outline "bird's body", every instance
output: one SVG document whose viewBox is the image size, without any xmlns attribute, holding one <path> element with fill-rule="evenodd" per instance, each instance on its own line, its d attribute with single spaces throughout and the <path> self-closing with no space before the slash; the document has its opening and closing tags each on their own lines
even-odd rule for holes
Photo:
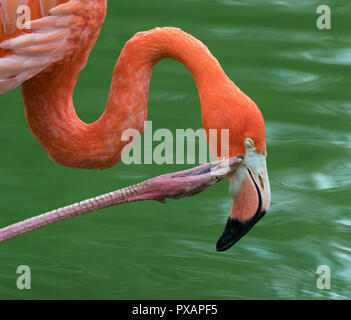
<svg viewBox="0 0 351 320">
<path fill-rule="evenodd" d="M 147 115 L 147 103 L 150 79 L 155 63 L 164 58 L 173 58 L 186 66 L 194 78 L 199 92 L 202 114 L 202 123 L 207 132 L 211 129 L 229 129 L 229 157 L 245 156 L 249 147 L 259 155 L 266 156 L 265 133 L 264 121 L 260 111 L 254 102 L 248 97 L 228 78 L 217 60 L 203 43 L 184 31 L 172 27 L 160 28 L 138 33 L 127 42 L 121 53 L 113 72 L 111 88 L 105 112 L 96 122 L 89 124 L 82 122 L 75 113 L 72 96 L 79 73 L 85 65 L 97 38 L 106 14 L 106 0 L 93 0 L 47 1 L 44 9 L 44 0 L 2 0 L 0 10 L 0 94 L 8 91 L 21 84 L 27 120 L 33 133 L 51 158 L 62 165 L 79 168 L 102 169 L 112 166 L 120 160 L 122 148 L 129 142 L 121 139 L 122 132 L 127 129 L 137 129 L 141 134 Z M 16 7 L 24 4 L 30 7 L 33 13 L 29 30 L 17 30 L 13 26 L 18 15 L 13 13 Z M 263 185 L 262 178 L 267 180 L 264 162 L 262 174 L 258 173 L 255 179 L 246 171 L 240 176 L 241 182 L 246 180 L 245 189 L 256 194 L 256 187 Z M 269 206 L 258 196 L 250 198 L 252 205 L 248 206 L 238 201 L 236 210 L 242 211 L 249 210 L 247 214 L 240 213 L 244 220 L 249 220 L 254 216 L 259 203 Z M 215 156 L 221 148 L 220 134 L 216 146 L 211 148 Z M 252 146 L 248 146 L 247 138 L 252 142 Z M 261 198 L 266 194 L 262 191 Z M 267 186 L 265 192 L 270 192 Z"/>
</svg>

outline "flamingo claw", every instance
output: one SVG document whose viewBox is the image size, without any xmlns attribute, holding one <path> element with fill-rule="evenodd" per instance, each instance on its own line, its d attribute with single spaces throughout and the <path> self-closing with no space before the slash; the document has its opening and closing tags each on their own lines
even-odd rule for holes
<svg viewBox="0 0 351 320">
<path fill-rule="evenodd" d="M 169 174 L 166 174 L 152 179 L 152 183 L 148 187 L 146 191 L 146 196 L 144 199 L 151 199 L 163 202 L 166 198 L 175 199 L 180 199 L 184 197 L 191 196 L 201 192 L 222 180 L 237 167 L 243 162 L 244 158 L 240 156 L 241 157 L 235 157 L 228 159 L 204 164 L 187 170 Z"/>
</svg>

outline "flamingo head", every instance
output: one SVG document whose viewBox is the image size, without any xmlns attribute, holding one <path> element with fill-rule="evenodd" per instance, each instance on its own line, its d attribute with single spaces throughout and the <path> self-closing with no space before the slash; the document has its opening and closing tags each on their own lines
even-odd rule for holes
<svg viewBox="0 0 351 320">
<path fill-rule="evenodd" d="M 265 147 L 260 146 L 260 141 L 256 144 L 260 147 L 256 148 L 254 138 L 244 138 L 245 156 L 243 161 L 229 177 L 230 181 L 230 194 L 233 200 L 233 203 L 225 229 L 222 235 L 217 242 L 217 251 L 225 251 L 235 244 L 239 240 L 265 215 L 269 208 L 271 195 L 266 163 L 266 156 Z"/>
</svg>

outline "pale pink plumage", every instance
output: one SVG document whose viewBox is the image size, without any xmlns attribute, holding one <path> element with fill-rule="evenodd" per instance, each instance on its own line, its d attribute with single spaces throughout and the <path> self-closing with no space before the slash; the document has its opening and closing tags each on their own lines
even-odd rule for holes
<svg viewBox="0 0 351 320">
<path fill-rule="evenodd" d="M 34 6 L 34 0 L 1 0 L 0 14 L 3 27 L 0 33 L 0 40 L 5 38 L 6 40 L 0 42 L 0 94 L 3 94 L 15 88 L 42 71 L 54 63 L 61 60 L 68 55 L 74 50 L 74 40 L 79 35 L 79 31 L 85 23 L 82 10 L 88 1 L 80 0 L 73 0 L 54 7 L 54 5 L 64 1 L 50 0 L 52 1 L 41 0 L 37 0 L 37 4 L 43 17 L 28 22 L 24 25 L 31 28 L 27 30 L 16 30 L 16 20 L 14 11 L 19 5 L 26 4 Z"/>
</svg>

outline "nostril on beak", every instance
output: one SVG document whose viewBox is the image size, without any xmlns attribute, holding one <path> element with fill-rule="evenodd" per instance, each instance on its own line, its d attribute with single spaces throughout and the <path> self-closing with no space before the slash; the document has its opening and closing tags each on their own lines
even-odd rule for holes
<svg viewBox="0 0 351 320">
<path fill-rule="evenodd" d="M 259 176 L 260 184 L 263 192 L 265 188 L 264 184 L 264 180 L 262 176 L 260 174 Z"/>
</svg>

